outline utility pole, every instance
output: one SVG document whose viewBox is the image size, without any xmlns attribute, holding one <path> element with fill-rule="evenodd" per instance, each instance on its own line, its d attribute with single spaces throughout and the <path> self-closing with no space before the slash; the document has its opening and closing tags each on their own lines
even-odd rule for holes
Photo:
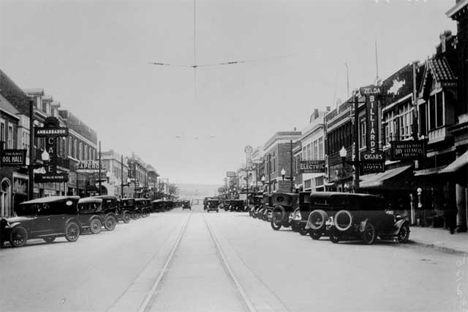
<svg viewBox="0 0 468 312">
<path fill-rule="evenodd" d="M 124 185 L 123 181 L 124 177 L 123 162 L 123 155 L 121 155 L 121 198 L 124 198 Z"/>
<path fill-rule="evenodd" d="M 359 139 L 358 141 L 359 135 L 359 124 L 358 126 L 359 119 L 359 115 L 358 108 L 359 104 L 358 99 L 359 101 L 359 94 L 357 90 L 354 94 L 354 111 L 355 109 L 354 116 L 355 120 L 354 121 L 354 134 L 355 154 L 355 158 L 353 162 L 355 167 L 354 192 L 357 193 L 359 189 L 360 166 L 359 153 Z"/>
<path fill-rule="evenodd" d="M 290 140 L 290 173 L 290 192 L 293 193 L 293 142 L 294 141 Z"/>
<path fill-rule="evenodd" d="M 268 185 L 268 190 L 271 195 L 271 155 L 269 152 L 268 157 L 268 174 L 269 178 Z"/>
<path fill-rule="evenodd" d="M 99 141 L 99 165 L 98 169 L 99 167 L 98 173 L 99 189 L 98 194 L 101 195 L 101 141 Z"/>
</svg>

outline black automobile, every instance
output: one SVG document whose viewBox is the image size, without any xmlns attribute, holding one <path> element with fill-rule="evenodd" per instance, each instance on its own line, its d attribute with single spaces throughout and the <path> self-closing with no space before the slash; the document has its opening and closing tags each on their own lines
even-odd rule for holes
<svg viewBox="0 0 468 312">
<path fill-rule="evenodd" d="M 218 199 L 211 198 L 209 199 L 208 199 L 206 212 L 215 211 L 218 213 L 219 213 L 219 205 L 220 203 Z"/>
<path fill-rule="evenodd" d="M 272 229 L 277 231 L 283 227 L 288 227 L 291 225 L 289 216 L 294 210 L 294 209 L 298 207 L 298 202 L 299 194 L 295 193 L 273 193 L 272 196 L 272 202 L 273 206 L 271 222 L 270 222 Z"/>
<path fill-rule="evenodd" d="M 262 203 L 263 195 L 255 195 L 252 199 L 253 203 L 252 207 L 250 209 L 249 214 L 254 218 L 258 217 L 256 215 L 257 208 L 258 209 L 261 207 Z"/>
<path fill-rule="evenodd" d="M 241 212 L 245 211 L 245 204 L 244 200 L 238 199 L 233 199 L 235 200 L 230 200 L 229 205 L 229 211 L 232 211 Z"/>
<path fill-rule="evenodd" d="M 153 200 L 151 203 L 151 212 L 157 213 L 158 212 L 162 212 L 166 210 L 166 201 L 165 201 L 161 199 L 156 199 L 158 200 Z"/>
<path fill-rule="evenodd" d="M 263 194 L 262 204 L 262 208 L 258 211 L 258 218 L 259 218 L 265 221 L 271 222 L 272 216 L 272 211 L 274 207 L 273 208 L 272 194 L 267 193 L 269 194 Z"/>
<path fill-rule="evenodd" d="M 140 213 L 142 217 L 148 217 L 150 214 L 152 206 L 151 204 L 151 200 L 147 198 L 137 198 L 136 197 L 135 202 L 137 208 L 136 210 Z"/>
<path fill-rule="evenodd" d="M 352 193 L 334 192 L 315 192 L 310 195 L 310 203 L 307 211 L 301 212 L 302 221 L 307 223 L 305 228 L 309 233 L 310 237 L 315 240 L 319 239 L 323 236 L 329 236 L 330 233 L 331 223 L 335 215 L 338 211 L 349 207 L 349 200 Z"/>
<path fill-rule="evenodd" d="M 182 202 L 182 210 L 187 209 L 191 210 L 191 204 L 189 200 L 186 200 Z"/>
<path fill-rule="evenodd" d="M 348 195 L 345 208 L 337 212 L 330 223 L 330 239 L 333 243 L 337 243 L 341 240 L 360 240 L 369 245 L 374 243 L 377 237 L 384 240 L 389 239 L 396 239 L 401 243 L 406 243 L 409 239 L 410 232 L 408 220 L 405 219 L 398 215 L 395 215 L 394 211 L 389 210 L 384 199 L 378 196 L 366 194 L 353 193 Z"/>
<path fill-rule="evenodd" d="M 81 226 L 82 234 L 84 231 L 88 231 L 93 234 L 100 234 L 103 225 L 103 221 L 102 214 L 103 216 L 102 202 L 103 200 L 99 198 L 85 197 L 87 198 L 81 198 L 78 202 L 78 216 L 77 216 Z M 114 219 L 114 228 L 116 222 Z"/>
<path fill-rule="evenodd" d="M 302 235 L 308 234 L 308 230 L 305 229 L 307 222 L 302 220 L 302 216 L 303 214 L 308 216 L 309 212 L 309 209 L 311 193 L 309 192 L 299 192 L 299 205 L 289 216 L 292 231 L 298 232 Z"/>
<path fill-rule="evenodd" d="M 73 242 L 77 241 L 80 235 L 81 227 L 78 217 L 78 202 L 80 198 L 77 196 L 53 196 L 35 199 L 21 203 L 15 211 L 17 217 L 5 218 L 0 221 L 0 227 L 1 247 L 8 240 L 12 246 L 17 247 L 23 246 L 27 243 L 28 239 L 41 238 L 47 243 L 51 243 L 58 237 L 64 236 L 69 242 Z"/>
<path fill-rule="evenodd" d="M 98 196 L 94 196 L 91 198 L 98 198 L 102 199 L 102 207 L 103 211 L 106 215 L 109 214 L 113 214 L 116 218 L 117 221 L 120 221 L 125 223 L 129 223 L 131 219 L 129 212 L 125 210 L 121 209 L 119 202 L 119 201 L 116 196 L 110 195 L 100 195 Z M 104 225 L 107 230 L 108 226 L 106 228 L 106 223 L 104 220 Z"/>
</svg>

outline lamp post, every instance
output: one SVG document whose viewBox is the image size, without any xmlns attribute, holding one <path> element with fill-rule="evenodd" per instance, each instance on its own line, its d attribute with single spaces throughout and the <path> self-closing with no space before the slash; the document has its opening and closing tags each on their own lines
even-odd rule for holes
<svg viewBox="0 0 468 312">
<path fill-rule="evenodd" d="M 343 181 L 344 176 L 344 172 L 346 160 L 347 152 L 346 148 L 343 145 L 341 149 L 339 152 L 340 158 L 341 156 L 342 164 L 342 192 L 344 192 L 344 179 Z"/>
<path fill-rule="evenodd" d="M 285 178 L 285 173 L 286 173 L 284 168 L 282 168 L 281 173 L 282 178 L 283 182 Z"/>
</svg>

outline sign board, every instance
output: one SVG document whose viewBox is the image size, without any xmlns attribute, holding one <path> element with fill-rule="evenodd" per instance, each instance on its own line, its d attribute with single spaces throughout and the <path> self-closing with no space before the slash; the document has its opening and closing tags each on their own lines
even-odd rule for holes
<svg viewBox="0 0 468 312">
<path fill-rule="evenodd" d="M 383 162 L 374 161 L 372 162 L 361 162 L 361 166 L 363 174 L 367 174 L 383 172 L 385 171 L 385 163 Z"/>
<path fill-rule="evenodd" d="M 302 173 L 323 173 L 326 171 L 325 168 L 325 161 L 323 160 L 311 160 L 307 161 L 300 161 L 300 165 L 299 170 Z"/>
<path fill-rule="evenodd" d="M 99 161 L 93 160 L 88 160 L 86 161 L 79 161 L 76 167 L 77 170 L 99 170 Z M 105 170 L 106 169 L 104 165 L 104 164 L 101 163 L 101 170 Z"/>
<path fill-rule="evenodd" d="M 226 174 L 227 177 L 236 177 L 236 172 L 232 171 L 228 171 Z"/>
<path fill-rule="evenodd" d="M 7 149 L 5 150 L 1 150 L 0 165 L 3 166 L 22 166 L 26 165 L 26 150 L 11 149 Z"/>
<path fill-rule="evenodd" d="M 58 182 L 68 182 L 68 173 L 58 173 L 48 172 L 50 173 L 42 174 L 35 174 L 34 178 L 34 182 L 39 183 Z"/>
<path fill-rule="evenodd" d="M 34 128 L 35 133 L 35 137 L 52 137 L 50 136 L 57 137 L 66 137 L 69 135 L 68 128 L 62 127 L 53 128 L 37 127 L 38 128 Z"/>
<path fill-rule="evenodd" d="M 423 158 L 426 156 L 426 141 L 391 141 L 391 160 L 411 160 Z"/>
</svg>

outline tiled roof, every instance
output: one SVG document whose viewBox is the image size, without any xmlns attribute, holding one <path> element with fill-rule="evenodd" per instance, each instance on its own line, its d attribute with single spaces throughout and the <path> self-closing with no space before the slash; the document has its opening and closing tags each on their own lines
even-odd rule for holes
<svg viewBox="0 0 468 312">
<path fill-rule="evenodd" d="M 444 56 L 443 58 L 436 58 L 428 60 L 428 65 L 430 69 L 432 74 L 436 81 L 451 81 L 457 80 L 457 78 L 454 74 L 449 65 L 447 60 Z"/>
<path fill-rule="evenodd" d="M 14 106 L 24 115 L 29 116 L 29 98 L 22 89 L 17 86 L 0 68 L 0 93 Z"/>
</svg>

